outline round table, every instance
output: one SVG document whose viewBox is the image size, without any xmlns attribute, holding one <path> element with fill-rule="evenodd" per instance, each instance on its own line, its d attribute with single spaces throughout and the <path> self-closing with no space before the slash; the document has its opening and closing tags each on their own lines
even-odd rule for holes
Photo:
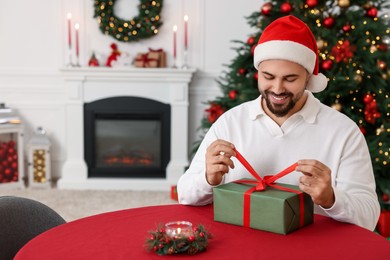
<svg viewBox="0 0 390 260">
<path fill-rule="evenodd" d="M 314 223 L 291 233 L 284 235 L 213 221 L 213 205 L 198 207 L 175 204 L 171 205 L 144 207 L 105 213 L 84 218 L 58 226 L 38 236 L 25 245 L 18 253 L 15 258 L 17 260 L 30 259 L 73 259 L 163 259 L 163 257 L 171 257 L 175 259 L 194 257 L 198 259 L 325 259 L 390 259 L 390 242 L 373 232 L 351 224 L 338 222 L 330 218 L 318 215 L 314 215 Z M 195 225 L 202 224 L 215 237 L 209 241 L 209 245 L 206 251 L 194 256 L 187 255 L 159 256 L 146 250 L 145 241 L 149 236 L 148 231 L 155 230 L 158 224 L 178 220 L 186 220 L 191 222 Z"/>
</svg>

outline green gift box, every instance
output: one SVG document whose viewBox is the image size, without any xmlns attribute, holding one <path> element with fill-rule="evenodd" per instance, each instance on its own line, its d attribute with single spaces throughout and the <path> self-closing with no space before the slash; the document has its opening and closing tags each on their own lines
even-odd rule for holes
<svg viewBox="0 0 390 260">
<path fill-rule="evenodd" d="M 303 192 L 303 202 L 302 209 L 299 194 L 293 192 L 285 191 L 271 187 L 267 187 L 262 191 L 255 191 L 250 194 L 249 211 L 249 227 L 257 229 L 282 234 L 287 234 L 302 227 L 313 223 L 313 203 L 310 196 Z M 245 184 L 233 182 L 215 187 L 213 192 L 214 200 L 214 220 L 237 225 L 244 226 L 244 194 L 255 185 Z M 297 186 L 276 183 L 276 185 L 298 191 L 300 191 Z M 301 210 L 304 210 L 303 218 L 301 218 Z"/>
</svg>

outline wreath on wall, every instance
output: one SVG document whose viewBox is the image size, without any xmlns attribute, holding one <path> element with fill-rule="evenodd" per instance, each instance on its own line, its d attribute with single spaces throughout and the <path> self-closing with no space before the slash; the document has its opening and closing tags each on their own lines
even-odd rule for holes
<svg viewBox="0 0 390 260">
<path fill-rule="evenodd" d="M 117 17 L 114 13 L 114 7 L 116 0 L 109 0 L 105 1 L 99 0 L 95 0 L 94 5 L 95 12 L 94 13 L 94 17 L 98 19 L 99 27 L 102 32 L 106 35 L 110 35 L 119 41 L 126 42 L 137 41 L 151 37 L 155 35 L 159 32 L 159 28 L 162 24 L 160 15 L 163 0 L 140 0 L 140 3 L 138 7 L 139 14 L 131 19 L 125 20 Z"/>
</svg>

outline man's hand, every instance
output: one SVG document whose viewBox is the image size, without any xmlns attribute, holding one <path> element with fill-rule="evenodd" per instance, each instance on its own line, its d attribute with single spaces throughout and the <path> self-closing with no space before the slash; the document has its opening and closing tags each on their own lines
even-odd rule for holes
<svg viewBox="0 0 390 260">
<path fill-rule="evenodd" d="M 217 185 L 221 183 L 224 174 L 228 173 L 229 167 L 233 169 L 234 167 L 234 163 L 230 158 L 236 155 L 234 150 L 234 145 L 229 142 L 222 140 L 216 140 L 207 148 L 205 158 L 206 156 L 206 176 L 207 182 L 211 185 Z"/>
<path fill-rule="evenodd" d="M 334 193 L 331 184 L 331 170 L 327 166 L 320 162 L 316 160 L 299 160 L 297 168 L 296 166 L 296 171 L 302 172 L 304 175 L 300 177 L 299 183 L 299 188 L 304 192 L 310 195 L 314 203 L 323 207 L 324 208 L 328 208 L 332 207 L 335 201 Z"/>
</svg>

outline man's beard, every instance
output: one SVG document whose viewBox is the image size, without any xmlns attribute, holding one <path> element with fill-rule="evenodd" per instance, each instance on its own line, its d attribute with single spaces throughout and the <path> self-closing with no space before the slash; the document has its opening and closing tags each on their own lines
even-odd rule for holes
<svg viewBox="0 0 390 260">
<path fill-rule="evenodd" d="M 263 98 L 264 98 L 267 107 L 271 113 L 278 117 L 283 117 L 287 115 L 295 106 L 298 101 L 302 96 L 303 92 L 299 94 L 295 97 L 294 96 L 291 92 L 285 92 L 282 94 L 278 95 L 268 90 L 264 90 L 266 91 L 260 91 Z M 276 104 L 271 102 L 269 96 L 271 94 L 275 96 L 281 96 L 286 97 L 287 100 L 288 98 L 288 102 L 283 104 Z"/>
</svg>

